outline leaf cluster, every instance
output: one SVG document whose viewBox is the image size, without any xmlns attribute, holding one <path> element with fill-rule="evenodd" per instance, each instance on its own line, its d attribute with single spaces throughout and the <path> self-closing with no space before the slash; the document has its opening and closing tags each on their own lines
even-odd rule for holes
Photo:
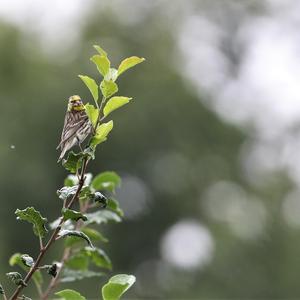
<svg viewBox="0 0 300 300">
<path fill-rule="evenodd" d="M 106 141 L 108 136 L 114 125 L 113 120 L 103 122 L 112 112 L 129 103 L 132 99 L 131 97 L 115 95 L 119 90 L 117 83 L 119 76 L 129 69 L 144 61 L 146 59 L 133 56 L 125 59 L 119 64 L 118 68 L 111 67 L 111 63 L 107 54 L 100 46 L 96 45 L 94 47 L 98 53 L 98 54 L 92 56 L 90 59 L 96 66 L 100 76 L 102 78 L 99 82 L 91 77 L 86 75 L 79 75 L 79 77 L 88 88 L 94 100 L 94 104 L 87 103 L 85 106 L 85 110 L 93 127 L 93 131 L 94 133 L 87 148 L 79 154 L 75 154 L 74 152 L 70 152 L 66 160 L 64 160 L 63 164 L 66 169 L 72 173 L 76 173 L 82 166 L 83 161 L 86 157 L 94 159 L 96 147 L 100 144 Z"/>
<path fill-rule="evenodd" d="M 91 174 L 88 174 L 86 182 L 79 195 L 79 201 L 80 207 L 89 207 L 90 212 L 83 212 L 63 207 L 61 217 L 50 225 L 47 223 L 47 219 L 42 216 L 40 212 L 31 207 L 21 210 L 16 210 L 16 215 L 18 220 L 25 221 L 33 224 L 33 232 L 41 239 L 46 238 L 48 231 L 48 225 L 52 230 L 58 227 L 59 220 L 63 219 L 64 224 L 59 231 L 57 239 L 65 238 L 64 246 L 69 249 L 70 253 L 68 258 L 65 262 L 65 267 L 60 276 L 60 282 L 71 282 L 87 278 L 94 277 L 105 276 L 105 270 L 112 271 L 112 263 L 109 257 L 103 249 L 96 244 L 100 243 L 103 244 L 109 241 L 95 226 L 111 222 L 121 222 L 123 214 L 118 202 L 113 196 L 116 190 L 121 184 L 121 178 L 115 172 L 107 171 L 99 174 L 93 178 Z M 78 178 L 70 174 L 65 180 L 66 185 L 57 191 L 58 199 L 64 201 L 68 200 L 75 195 L 78 185 Z M 122 294 L 126 287 L 130 285 L 132 278 L 130 276 L 128 284 L 122 283 L 115 285 L 115 283 L 108 282 L 103 289 L 103 299 L 120 299 L 116 297 Z M 38 290 L 42 290 L 42 285 L 44 281 L 42 271 L 45 270 L 47 274 L 55 278 L 57 275 L 57 263 L 51 261 L 50 264 L 39 267 L 39 270 L 33 275 L 33 279 Z M 28 254 L 24 254 L 16 253 L 11 257 L 9 262 L 11 266 L 18 266 L 24 271 L 29 271 L 35 263 L 34 259 Z M 17 285 L 27 286 L 21 274 L 17 272 L 11 272 L 6 275 Z M 64 299 L 72 299 L 78 293 L 71 290 L 64 290 L 55 294 Z M 115 290 L 115 298 L 105 298 L 105 295 L 110 295 L 111 290 Z M 0 288 L 0 294 L 4 290 Z"/>
</svg>

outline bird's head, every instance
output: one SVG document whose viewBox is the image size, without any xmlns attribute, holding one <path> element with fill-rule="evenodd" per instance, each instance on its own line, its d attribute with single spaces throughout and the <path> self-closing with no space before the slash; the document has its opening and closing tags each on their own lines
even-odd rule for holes
<svg viewBox="0 0 300 300">
<path fill-rule="evenodd" d="M 72 95 L 74 96 L 69 97 L 68 106 L 68 111 L 80 111 L 85 110 L 85 108 L 81 99 L 80 96 L 76 95 Z"/>
</svg>

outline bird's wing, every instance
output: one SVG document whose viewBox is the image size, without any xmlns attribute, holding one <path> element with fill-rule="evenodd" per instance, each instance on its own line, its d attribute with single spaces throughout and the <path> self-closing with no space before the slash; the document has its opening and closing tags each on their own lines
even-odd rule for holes
<svg viewBox="0 0 300 300">
<path fill-rule="evenodd" d="M 63 130 L 61 136 L 61 140 L 58 146 L 57 145 L 57 150 L 60 146 L 62 149 L 62 146 L 65 142 L 71 138 L 73 138 L 74 135 L 85 122 L 87 121 L 88 117 L 85 112 L 77 112 L 73 113 L 67 111 L 64 122 L 64 125 Z"/>
</svg>

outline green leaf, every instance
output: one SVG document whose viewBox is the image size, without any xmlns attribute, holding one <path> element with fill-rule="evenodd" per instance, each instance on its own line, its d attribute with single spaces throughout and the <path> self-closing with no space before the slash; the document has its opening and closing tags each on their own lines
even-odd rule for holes
<svg viewBox="0 0 300 300">
<path fill-rule="evenodd" d="M 64 243 L 65 247 L 71 247 L 82 242 L 84 242 L 84 240 L 78 237 L 71 236 L 66 238 Z"/>
<path fill-rule="evenodd" d="M 67 186 L 63 187 L 59 190 L 57 190 L 57 194 L 62 201 L 64 201 L 68 199 L 73 197 L 76 194 L 78 187 L 77 185 L 73 186 Z M 83 186 L 79 194 L 80 201 L 81 200 L 94 199 L 95 195 L 94 194 L 96 193 L 92 193 L 89 187 L 90 186 L 84 185 L 86 186 Z"/>
<path fill-rule="evenodd" d="M 97 128 L 95 136 L 92 139 L 90 144 L 92 147 L 96 147 L 99 144 L 107 140 L 107 137 L 110 131 L 112 130 L 113 126 L 113 122 L 112 120 L 110 121 L 102 124 Z"/>
<path fill-rule="evenodd" d="M 110 114 L 113 111 L 119 108 L 128 103 L 132 98 L 125 97 L 121 96 L 114 96 L 116 97 L 112 97 L 106 104 L 103 110 L 104 116 L 106 116 Z"/>
<path fill-rule="evenodd" d="M 95 202 L 102 205 L 102 208 L 106 208 L 107 204 L 107 198 L 100 192 L 95 192 L 94 195 L 95 196 L 91 199 Z"/>
<path fill-rule="evenodd" d="M 112 277 L 110 279 L 107 284 L 105 284 L 102 288 L 102 294 L 103 300 L 117 300 L 135 283 L 136 279 L 133 275 L 120 274 Z"/>
<path fill-rule="evenodd" d="M 57 190 L 57 194 L 61 200 L 65 201 L 66 200 L 70 197 L 74 196 L 75 195 L 78 188 L 78 186 L 72 186 L 70 187 L 64 187 L 59 190 Z"/>
<path fill-rule="evenodd" d="M 94 161 L 95 157 L 95 149 L 93 147 L 89 146 L 85 148 L 83 152 L 83 157 L 87 157 L 93 159 Z"/>
<path fill-rule="evenodd" d="M 47 223 L 47 219 L 42 217 L 39 211 L 37 211 L 32 207 L 27 207 L 26 209 L 22 210 L 17 209 L 15 212 L 16 215 L 18 220 L 22 220 L 27 221 L 33 224 L 33 228 L 34 234 L 42 238 L 44 237 L 47 232 L 45 225 Z"/>
<path fill-rule="evenodd" d="M 81 189 L 80 196 L 81 197 L 79 197 L 81 201 L 84 201 L 89 200 L 93 198 L 93 195 L 92 191 L 91 191 L 89 186 L 85 186 Z"/>
<path fill-rule="evenodd" d="M 72 174 L 70 174 L 65 178 L 64 182 L 64 186 L 71 187 L 77 185 L 78 185 L 79 181 L 77 176 Z M 91 173 L 86 173 L 85 175 L 85 179 L 84 183 L 85 185 L 89 185 L 91 183 L 93 176 Z M 89 148 L 85 149 L 86 150 Z"/>
<path fill-rule="evenodd" d="M 68 155 L 67 159 L 64 159 L 62 165 L 63 163 L 64 168 L 74 174 L 78 171 L 77 170 L 81 168 L 82 164 L 83 157 L 82 154 L 76 154 L 72 151 L 68 153 Z"/>
<path fill-rule="evenodd" d="M 91 190 L 89 186 L 84 186 L 86 187 L 83 187 L 80 193 L 80 197 L 79 197 L 81 202 L 84 202 L 88 200 L 95 202 L 97 201 L 102 203 L 106 205 L 106 197 L 99 192 L 95 192 Z"/>
<path fill-rule="evenodd" d="M 73 290 L 69 289 L 65 289 L 65 290 L 60 291 L 54 294 L 65 300 L 86 300 L 86 298 L 84 297 L 79 293 Z"/>
<path fill-rule="evenodd" d="M 101 81 L 100 85 L 100 89 L 102 93 L 103 96 L 107 99 L 113 95 L 117 92 L 118 92 L 118 87 L 117 85 L 114 81 L 110 80 L 106 81 L 105 79 Z"/>
<path fill-rule="evenodd" d="M 65 179 L 64 182 L 64 186 L 71 187 L 77 184 L 78 184 L 78 179 L 76 175 L 69 174 Z"/>
<path fill-rule="evenodd" d="M 69 269 L 78 270 L 87 270 L 89 263 L 89 257 L 86 253 L 80 252 L 71 257 L 66 261 L 66 265 Z"/>
<path fill-rule="evenodd" d="M 98 100 L 99 95 L 98 94 L 98 86 L 94 79 L 90 78 L 89 76 L 79 75 L 78 75 L 81 80 L 83 81 L 90 91 L 92 95 L 95 102 L 99 101 Z"/>
<path fill-rule="evenodd" d="M 6 273 L 7 277 L 15 284 L 18 286 L 24 286 L 24 287 L 28 285 L 24 282 L 22 277 L 20 273 L 16 272 L 8 272 L 10 273 Z"/>
<path fill-rule="evenodd" d="M 24 265 L 21 258 L 22 255 L 20 253 L 16 253 L 12 255 L 9 260 L 9 264 L 10 266 L 14 266 L 16 265 L 20 267 L 23 270 L 27 272 L 28 272 L 30 268 Z M 41 273 L 38 269 L 33 275 L 33 280 L 36 286 L 39 287 L 40 287 L 43 282 L 43 278 Z"/>
<path fill-rule="evenodd" d="M 104 268 L 111 270 L 112 269 L 112 265 L 111 261 L 107 255 L 103 250 L 98 248 L 93 248 L 87 247 L 83 250 L 91 257 L 92 261 L 96 266 Z"/>
<path fill-rule="evenodd" d="M 114 68 L 110 68 L 108 73 L 105 75 L 104 80 L 108 81 L 112 81 L 115 82 L 118 76 L 118 70 Z"/>
<path fill-rule="evenodd" d="M 16 253 L 12 255 L 9 260 L 9 265 L 11 266 L 20 265 L 18 266 L 23 266 L 23 263 L 21 259 L 21 255 L 20 253 Z"/>
<path fill-rule="evenodd" d="M 86 225 L 93 224 L 106 224 L 108 221 L 121 222 L 121 218 L 115 213 L 111 211 L 107 210 L 101 210 L 99 211 L 87 214 L 86 215 L 88 219 L 88 220 L 86 223 Z"/>
<path fill-rule="evenodd" d="M 85 106 L 85 110 L 94 128 L 95 128 L 99 115 L 99 110 L 97 108 L 90 104 L 86 104 Z"/>
<path fill-rule="evenodd" d="M 105 237 L 98 231 L 94 229 L 86 227 L 82 228 L 81 231 L 87 235 L 90 239 L 92 241 L 100 241 L 106 243 L 108 242 L 108 239 Z M 85 241 L 81 238 L 73 236 L 69 237 L 67 237 L 65 243 L 65 247 L 70 247 L 79 243 L 83 242 Z"/>
<path fill-rule="evenodd" d="M 112 192 L 114 192 L 116 188 L 120 186 L 121 182 L 121 180 L 120 176 L 116 173 L 112 171 L 108 171 L 98 174 L 92 181 L 91 186 L 96 190 L 106 190 Z"/>
<path fill-rule="evenodd" d="M 110 62 L 107 56 L 103 55 L 95 55 L 91 57 L 91 61 L 96 65 L 99 72 L 103 77 L 107 74 L 108 74 L 110 67 Z"/>
<path fill-rule="evenodd" d="M 27 254 L 23 254 L 22 256 L 21 254 L 21 260 L 25 266 L 30 267 L 32 267 L 34 264 L 34 259 L 28 255 Z"/>
<path fill-rule="evenodd" d="M 90 240 L 95 241 L 100 241 L 105 243 L 108 242 L 108 239 L 105 237 L 98 231 L 94 229 L 86 227 L 84 227 L 83 229 L 82 227 L 82 232 L 86 234 L 90 239 Z"/>
<path fill-rule="evenodd" d="M 117 200 L 113 198 L 109 198 L 107 201 L 107 208 L 118 214 L 121 218 L 122 217 L 124 216 L 124 212 L 123 211 L 119 206 L 119 204 Z"/>
<path fill-rule="evenodd" d="M 87 278 L 98 277 L 106 275 L 102 272 L 86 271 L 78 270 L 80 271 L 73 270 L 67 269 L 69 268 L 64 268 L 62 276 L 63 277 L 59 280 L 62 282 L 73 282 L 79 280 L 81 280 Z"/>
<path fill-rule="evenodd" d="M 93 47 L 97 50 L 100 55 L 107 56 L 107 53 L 103 48 L 98 45 L 93 45 Z"/>
<path fill-rule="evenodd" d="M 43 282 L 43 277 L 40 271 L 38 271 L 40 270 L 36 271 L 32 277 L 34 282 L 37 287 L 38 287 L 39 285 L 40 287 Z"/>
<path fill-rule="evenodd" d="M 93 248 L 94 247 L 91 242 L 88 236 L 82 232 L 81 231 L 73 230 L 61 230 L 59 233 L 59 237 L 65 238 L 65 237 L 69 236 L 73 236 L 81 238 L 85 240 L 86 240 L 86 241 L 89 245 L 89 246 Z"/>
<path fill-rule="evenodd" d="M 144 58 L 140 58 L 136 56 L 132 56 L 132 57 L 127 58 L 122 61 L 118 68 L 118 75 L 120 75 L 127 70 L 144 61 L 146 59 Z"/>
<path fill-rule="evenodd" d="M 68 220 L 72 220 L 77 221 L 81 219 L 84 221 L 87 221 L 87 217 L 80 212 L 77 212 L 77 211 L 65 208 L 62 209 L 62 214 L 65 221 Z"/>
</svg>

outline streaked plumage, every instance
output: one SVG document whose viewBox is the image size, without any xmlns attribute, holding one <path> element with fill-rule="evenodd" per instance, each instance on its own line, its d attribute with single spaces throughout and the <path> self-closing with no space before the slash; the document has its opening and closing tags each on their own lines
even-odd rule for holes
<svg viewBox="0 0 300 300">
<path fill-rule="evenodd" d="M 92 131 L 92 126 L 87 115 L 83 104 L 80 97 L 78 95 L 74 95 L 69 98 L 68 108 L 65 117 L 64 124 L 61 136 L 61 140 L 57 148 L 57 149 L 61 148 L 61 154 L 58 160 L 59 162 L 63 158 L 67 151 L 71 149 L 74 146 L 78 144 L 80 145 Z"/>
</svg>

